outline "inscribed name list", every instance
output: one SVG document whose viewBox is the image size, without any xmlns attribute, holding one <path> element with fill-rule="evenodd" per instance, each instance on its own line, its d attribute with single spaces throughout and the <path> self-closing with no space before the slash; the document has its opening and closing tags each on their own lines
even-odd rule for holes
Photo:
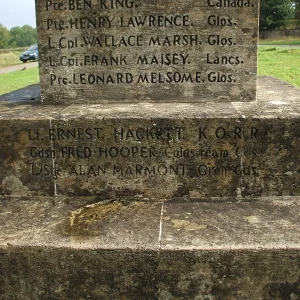
<svg viewBox="0 0 300 300">
<path fill-rule="evenodd" d="M 40 65 L 42 100 L 48 104 L 123 102 L 153 101 L 158 102 L 172 101 L 183 102 L 228 101 L 255 101 L 256 89 L 258 14 L 258 0 L 199 0 L 195 1 L 121 0 L 50 0 L 37 2 L 37 22 L 39 37 Z"/>
</svg>

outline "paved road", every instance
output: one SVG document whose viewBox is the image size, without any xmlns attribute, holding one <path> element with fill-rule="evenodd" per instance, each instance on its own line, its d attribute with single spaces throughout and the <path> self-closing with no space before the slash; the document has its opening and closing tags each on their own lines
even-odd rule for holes
<svg viewBox="0 0 300 300">
<path fill-rule="evenodd" d="M 27 68 L 31 68 L 36 67 L 38 66 L 38 62 L 30 62 L 28 63 L 23 63 L 18 65 L 2 68 L 0 70 L 0 74 L 8 73 L 11 72 L 21 70 L 26 67 Z"/>
</svg>

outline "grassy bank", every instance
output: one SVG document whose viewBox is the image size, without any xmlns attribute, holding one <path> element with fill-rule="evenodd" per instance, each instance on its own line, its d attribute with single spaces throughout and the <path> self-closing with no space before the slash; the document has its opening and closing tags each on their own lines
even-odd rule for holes
<svg viewBox="0 0 300 300">
<path fill-rule="evenodd" d="M 288 49 L 272 47 L 259 47 L 259 56 L 258 71 L 258 75 L 262 75 L 273 76 L 288 82 L 295 86 L 300 87 L 300 48 L 294 49 Z"/>
<path fill-rule="evenodd" d="M 22 63 L 19 58 L 20 54 L 26 50 L 27 50 L 28 46 L 24 48 L 6 49 L 1 49 L 0 52 L 0 68 L 11 66 L 19 64 L 23 64 Z"/>
<path fill-rule="evenodd" d="M 29 85 L 38 83 L 39 81 L 39 72 L 37 67 L 35 68 L 31 68 L 27 69 L 4 74 L 0 74 L 0 95 L 5 94 L 18 89 L 25 87 Z"/>
</svg>

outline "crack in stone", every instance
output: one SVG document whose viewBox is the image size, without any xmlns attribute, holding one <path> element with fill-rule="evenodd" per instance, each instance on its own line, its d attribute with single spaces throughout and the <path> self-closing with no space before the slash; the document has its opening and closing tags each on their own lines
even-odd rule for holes
<svg viewBox="0 0 300 300">
<path fill-rule="evenodd" d="M 56 180 L 53 176 L 54 186 L 54 197 L 55 197 L 59 196 L 57 194 L 57 185 Z M 52 166 L 54 170 L 55 168 L 55 157 L 52 157 Z M 52 118 L 50 117 L 49 121 L 50 129 L 52 129 Z M 54 151 L 53 141 L 51 139 L 51 149 L 53 153 Z"/>
<path fill-rule="evenodd" d="M 163 229 L 163 221 L 164 205 L 164 200 L 162 203 L 160 217 L 159 233 L 158 241 L 159 243 L 159 252 L 161 248 L 162 233 Z"/>
<path fill-rule="evenodd" d="M 240 176 L 239 186 L 237 187 L 236 192 L 236 196 L 237 200 L 242 200 L 242 188 L 243 172 Z M 246 118 L 246 116 L 242 114 L 243 113 L 239 110 L 240 109 L 233 104 L 235 103 L 232 103 L 233 106 L 236 110 L 241 116 L 244 121 Z M 243 169 L 243 155 L 241 155 L 240 160 L 241 169 Z M 244 140 L 245 142 L 244 135 L 242 139 L 243 143 L 243 147 L 244 145 Z"/>
</svg>

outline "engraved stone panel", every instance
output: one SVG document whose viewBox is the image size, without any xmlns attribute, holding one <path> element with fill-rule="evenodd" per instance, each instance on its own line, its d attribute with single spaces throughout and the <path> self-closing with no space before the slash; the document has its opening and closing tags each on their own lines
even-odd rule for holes
<svg viewBox="0 0 300 300">
<path fill-rule="evenodd" d="M 290 119 L 258 119 L 246 120 L 233 113 L 226 113 L 227 117 L 211 117 L 195 117 L 200 111 L 193 112 L 195 105 L 187 109 L 182 115 L 182 120 L 177 119 L 178 110 L 173 109 L 174 117 L 165 116 L 146 117 L 147 112 L 133 118 L 119 108 L 102 105 L 89 108 L 70 107 L 65 109 L 56 117 L 51 120 L 34 118 L 30 120 L 1 120 L 2 134 L 1 161 L 0 194 L 41 195 L 98 196 L 103 199 L 115 199 L 119 197 L 146 198 L 155 199 L 185 197 L 198 199 L 221 198 L 242 198 L 251 196 L 300 195 L 299 150 L 299 121 Z M 145 106 L 144 111 L 151 110 Z"/>
<path fill-rule="evenodd" d="M 0 178 L 0 194 L 16 196 L 39 195 L 54 195 L 55 166 L 52 159 L 53 153 L 50 140 L 45 140 L 41 137 L 47 133 L 49 125 L 49 120 L 33 120 L 25 119 L 16 121 L 15 119 L 8 119 L 0 121 L 1 135 L 0 160 L 0 167 L 1 171 Z"/>
<path fill-rule="evenodd" d="M 187 0 L 183 1 L 133 0 L 59 0 L 37 1 L 37 24 L 39 36 L 40 68 L 42 99 L 47 104 L 95 103 L 116 102 L 161 101 L 195 102 L 214 101 L 254 101 L 256 96 L 258 11 L 258 0 Z"/>
</svg>

